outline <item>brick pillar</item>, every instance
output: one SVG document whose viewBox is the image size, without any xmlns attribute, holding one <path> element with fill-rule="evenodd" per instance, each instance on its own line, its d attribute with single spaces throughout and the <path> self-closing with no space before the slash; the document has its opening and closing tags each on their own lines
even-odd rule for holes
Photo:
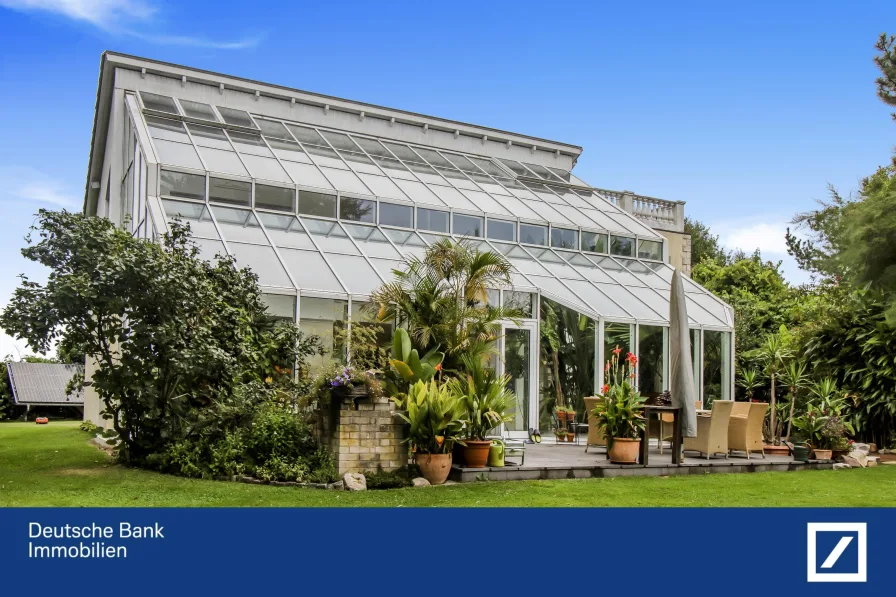
<svg viewBox="0 0 896 597">
<path fill-rule="evenodd" d="M 326 409 L 317 413 L 315 428 L 319 435 L 319 439 L 330 451 L 337 463 L 339 473 L 374 471 L 379 467 L 386 471 L 391 471 L 406 465 L 408 461 L 407 445 L 401 443 L 404 437 L 404 423 L 394 415 L 394 404 L 386 398 L 358 403 L 357 411 L 350 400 L 343 401 L 338 408 Z"/>
</svg>

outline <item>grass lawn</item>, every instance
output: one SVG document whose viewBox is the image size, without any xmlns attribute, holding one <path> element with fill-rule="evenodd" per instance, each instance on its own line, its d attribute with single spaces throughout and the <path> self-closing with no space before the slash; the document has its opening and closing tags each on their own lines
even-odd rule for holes
<svg viewBox="0 0 896 597">
<path fill-rule="evenodd" d="M 896 465 L 862 470 L 708 475 L 700 477 L 636 478 L 477 483 L 433 488 L 371 491 L 354 493 L 186 479 L 113 465 L 104 453 L 87 444 L 88 435 L 80 431 L 76 422 L 54 422 L 42 427 L 31 423 L 0 423 L 0 506 L 172 506 L 276 506 L 309 507 L 368 506 L 372 507 L 493 506 L 893 506 L 892 496 L 896 494 Z"/>
</svg>

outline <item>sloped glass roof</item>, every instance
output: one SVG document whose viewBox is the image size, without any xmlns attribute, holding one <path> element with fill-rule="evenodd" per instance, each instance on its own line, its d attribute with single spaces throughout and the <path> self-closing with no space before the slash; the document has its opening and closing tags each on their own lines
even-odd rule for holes
<svg viewBox="0 0 896 597">
<path fill-rule="evenodd" d="M 620 321 L 668 323 L 671 267 L 665 263 L 578 250 L 583 231 L 607 234 L 606 248 L 636 246 L 636 239 L 662 240 L 658 234 L 602 197 L 599 193 L 565 170 L 510 160 L 464 154 L 278 120 L 205 104 L 197 105 L 155 96 L 144 100 L 144 118 L 160 163 L 160 196 L 165 218 L 187 221 L 203 258 L 225 253 L 233 256 L 239 266 L 252 268 L 263 287 L 320 296 L 366 296 L 404 267 L 403 256 L 422 255 L 427 246 L 446 236 L 460 240 L 456 232 L 462 228 L 480 239 L 465 239 L 482 249 L 502 252 L 513 265 L 512 288 L 535 290 L 586 315 Z M 695 283 L 685 279 L 690 324 L 731 330 L 734 321 L 729 307 Z M 519 227 L 499 238 L 517 239 L 524 243 L 484 238 L 492 219 Z M 408 216 L 402 205 L 412 207 L 412 226 L 403 229 L 381 220 L 385 214 Z M 259 187 L 281 199 L 260 208 Z M 208 126 L 177 120 L 184 116 L 208 120 Z M 543 225 L 544 235 L 531 233 Z"/>
</svg>

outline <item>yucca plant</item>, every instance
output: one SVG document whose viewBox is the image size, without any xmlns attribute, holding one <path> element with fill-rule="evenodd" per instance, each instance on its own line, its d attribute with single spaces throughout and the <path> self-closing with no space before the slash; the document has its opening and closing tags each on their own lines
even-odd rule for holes
<svg viewBox="0 0 896 597">
<path fill-rule="evenodd" d="M 775 433 L 777 412 L 776 405 L 776 376 L 786 360 L 792 356 L 792 352 L 786 344 L 784 337 L 784 330 L 775 334 L 767 334 L 760 346 L 752 351 L 750 355 L 762 363 L 770 380 L 769 435 L 770 439 L 776 443 Z"/>
<path fill-rule="evenodd" d="M 409 425 L 408 434 L 404 442 L 409 444 L 412 452 L 422 454 L 441 454 L 450 453 L 455 442 L 461 434 L 466 422 L 466 410 L 464 402 L 445 385 L 441 385 L 434 380 L 428 382 L 418 381 L 410 386 L 407 394 L 393 398 L 400 410 L 395 414 Z"/>
<path fill-rule="evenodd" d="M 762 375 L 760 371 L 754 367 L 750 369 L 740 369 L 737 381 L 737 385 L 744 389 L 745 395 L 748 401 L 752 401 L 756 389 L 762 386 Z"/>
<path fill-rule="evenodd" d="M 786 368 L 782 371 L 781 376 L 782 380 L 786 383 L 789 389 L 789 398 L 790 402 L 789 407 L 786 438 L 789 441 L 791 435 L 794 413 L 799 391 L 803 389 L 808 384 L 807 367 L 805 361 L 794 361 L 787 362 Z"/>
<path fill-rule="evenodd" d="M 516 403 L 516 396 L 507 388 L 511 378 L 507 375 L 499 376 L 492 370 L 484 367 L 480 359 L 464 355 L 460 358 L 467 375 L 449 381 L 448 386 L 452 394 L 464 404 L 466 415 L 466 428 L 464 432 L 465 439 L 484 441 L 489 432 L 502 424 L 513 421 L 512 411 Z"/>
</svg>

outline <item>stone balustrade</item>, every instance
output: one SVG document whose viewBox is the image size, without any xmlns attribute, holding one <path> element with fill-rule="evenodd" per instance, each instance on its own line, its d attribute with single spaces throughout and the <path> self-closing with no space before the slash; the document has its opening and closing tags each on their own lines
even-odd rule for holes
<svg viewBox="0 0 896 597">
<path fill-rule="evenodd" d="M 634 194 L 628 191 L 616 191 L 604 189 L 595 189 L 597 193 L 611 203 L 640 219 L 652 227 L 659 229 L 680 232 L 684 231 L 684 201 L 672 201 Z"/>
</svg>

